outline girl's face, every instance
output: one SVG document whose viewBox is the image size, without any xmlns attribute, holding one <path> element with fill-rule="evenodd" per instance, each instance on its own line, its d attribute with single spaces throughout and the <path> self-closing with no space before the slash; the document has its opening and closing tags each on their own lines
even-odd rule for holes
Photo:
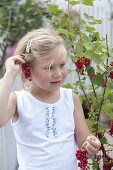
<svg viewBox="0 0 113 170">
<path fill-rule="evenodd" d="M 45 57 L 39 58 L 37 62 L 35 63 L 31 69 L 32 81 L 32 82 L 34 86 L 43 90 L 51 91 L 59 89 L 60 87 L 63 83 L 67 75 L 66 58 L 66 56 L 62 56 L 58 55 L 57 57 L 57 55 L 53 57 L 55 58 Z"/>
</svg>

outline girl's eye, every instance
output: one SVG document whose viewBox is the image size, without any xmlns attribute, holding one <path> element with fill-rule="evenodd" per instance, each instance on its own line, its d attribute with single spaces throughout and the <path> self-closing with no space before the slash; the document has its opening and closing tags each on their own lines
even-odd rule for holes
<svg viewBox="0 0 113 170">
<path fill-rule="evenodd" d="M 52 67 L 45 67 L 44 69 L 48 70 L 52 70 L 54 68 Z"/>
<path fill-rule="evenodd" d="M 66 65 L 64 63 L 59 66 L 62 68 Z"/>
</svg>

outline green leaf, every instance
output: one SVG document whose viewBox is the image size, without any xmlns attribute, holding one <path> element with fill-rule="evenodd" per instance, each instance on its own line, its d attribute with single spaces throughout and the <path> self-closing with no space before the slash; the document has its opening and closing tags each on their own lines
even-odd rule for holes
<svg viewBox="0 0 113 170">
<path fill-rule="evenodd" d="M 90 41 L 89 37 L 84 34 L 81 36 L 81 42 L 84 47 L 88 50 L 92 49 L 92 45 Z"/>
<path fill-rule="evenodd" d="M 52 4 L 48 4 L 48 11 L 54 15 L 58 14 L 62 12 L 64 11 L 62 10 L 60 10 L 58 5 Z"/>
<path fill-rule="evenodd" d="M 102 85 L 104 81 L 104 80 L 101 74 L 99 73 L 97 74 L 96 75 L 96 76 L 92 78 L 92 81 L 95 85 L 102 86 Z"/>
<path fill-rule="evenodd" d="M 86 5 L 90 6 L 94 6 L 93 1 L 94 0 L 83 0 L 83 4 Z"/>
<path fill-rule="evenodd" d="M 113 80 L 109 79 L 107 83 L 107 87 L 109 90 L 113 90 Z"/>
<path fill-rule="evenodd" d="M 75 46 L 75 51 L 78 57 L 79 55 L 81 58 L 81 53 L 85 52 L 84 51 L 84 48 L 82 43 L 80 42 L 82 41 L 78 41 L 76 45 Z"/>
<path fill-rule="evenodd" d="M 102 64 L 102 63 L 104 59 L 105 55 L 98 53 L 95 52 L 95 54 L 93 50 L 87 50 L 85 53 L 85 57 L 92 59 L 96 64 Z"/>
<path fill-rule="evenodd" d="M 61 28 L 57 30 L 58 32 L 58 33 L 66 35 L 70 34 L 68 33 L 70 32 L 66 29 L 63 29 Z"/>
<path fill-rule="evenodd" d="M 73 0 L 69 1 L 69 4 L 72 5 L 76 5 L 80 4 L 80 2 L 75 0 Z"/>
<path fill-rule="evenodd" d="M 107 144 L 107 140 L 106 137 L 102 137 L 100 140 L 101 144 Z"/>
<path fill-rule="evenodd" d="M 93 167 L 92 165 L 93 170 L 97 170 L 98 168 L 98 164 L 96 160 L 94 158 L 93 161 Z"/>
<path fill-rule="evenodd" d="M 98 24 L 102 24 L 102 20 L 95 20 L 91 22 L 89 22 L 89 24 L 94 25 Z"/>
<path fill-rule="evenodd" d="M 67 84 L 62 87 L 69 88 L 73 89 L 73 85 L 71 84 Z"/>
<path fill-rule="evenodd" d="M 66 26 L 69 22 L 68 18 L 64 17 L 66 18 L 61 18 L 61 22 L 59 23 L 63 26 Z"/>
<path fill-rule="evenodd" d="M 91 21 L 95 20 L 94 16 L 91 16 L 86 13 L 84 13 L 84 15 L 87 19 Z"/>
<path fill-rule="evenodd" d="M 88 27 L 87 25 L 86 30 L 86 31 L 91 33 L 91 32 L 95 31 L 95 28 L 93 27 Z"/>
<path fill-rule="evenodd" d="M 107 98 L 112 104 L 113 102 L 113 93 L 110 93 Z"/>
<path fill-rule="evenodd" d="M 68 74 L 75 72 L 75 70 L 69 69 L 67 70 Z"/>
<path fill-rule="evenodd" d="M 90 66 L 91 67 L 86 67 L 86 68 L 88 75 L 89 76 L 90 76 L 95 73 L 94 68 Z"/>
</svg>

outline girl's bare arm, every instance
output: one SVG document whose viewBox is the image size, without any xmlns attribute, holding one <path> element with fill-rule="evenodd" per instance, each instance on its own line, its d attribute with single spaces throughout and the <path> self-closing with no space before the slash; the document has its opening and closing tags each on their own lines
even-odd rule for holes
<svg viewBox="0 0 113 170">
<path fill-rule="evenodd" d="M 24 61 L 21 57 L 17 56 L 14 56 L 10 58 L 9 57 L 6 63 L 6 74 L 5 72 L 4 76 L 1 81 L 0 86 L 0 127 L 1 127 L 6 123 L 7 123 L 10 118 L 14 115 L 16 108 L 16 97 L 15 93 L 11 93 L 12 86 L 15 79 L 20 69 L 22 63 L 24 63 Z"/>
<path fill-rule="evenodd" d="M 90 132 L 87 125 L 84 115 L 83 111 L 79 98 L 76 94 L 73 94 L 74 102 L 74 109 L 75 107 L 74 112 L 75 128 L 75 134 L 77 143 L 79 148 L 81 148 L 81 147 L 87 138 L 90 134 Z"/>
<path fill-rule="evenodd" d="M 83 110 L 79 100 L 79 97 L 78 96 L 74 94 L 74 103 L 75 109 L 74 113 L 75 125 L 75 135 L 78 146 L 80 148 L 86 149 L 88 153 L 88 158 L 90 158 L 95 155 L 98 151 L 101 145 L 101 144 L 98 138 L 97 139 L 94 135 L 90 135 L 90 133 L 85 119 L 84 116 Z"/>
</svg>

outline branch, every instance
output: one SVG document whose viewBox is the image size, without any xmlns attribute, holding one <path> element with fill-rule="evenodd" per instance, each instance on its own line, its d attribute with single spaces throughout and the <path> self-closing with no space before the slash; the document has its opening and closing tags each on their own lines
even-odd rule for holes
<svg viewBox="0 0 113 170">
<path fill-rule="evenodd" d="M 103 103 L 105 99 L 104 97 L 105 97 L 106 88 L 104 88 L 104 89 L 101 102 L 100 104 L 99 113 L 97 117 L 97 121 L 99 121 L 100 116 L 103 104 Z M 107 53 L 107 57 L 108 55 L 106 62 L 106 68 L 108 71 L 108 61 L 110 57 L 108 43 L 108 39 L 106 34 L 106 43 Z M 97 136 L 98 126 L 98 122 L 96 125 L 96 134 Z M 106 75 L 106 80 L 105 80 L 107 83 L 108 79 Z"/>
</svg>

